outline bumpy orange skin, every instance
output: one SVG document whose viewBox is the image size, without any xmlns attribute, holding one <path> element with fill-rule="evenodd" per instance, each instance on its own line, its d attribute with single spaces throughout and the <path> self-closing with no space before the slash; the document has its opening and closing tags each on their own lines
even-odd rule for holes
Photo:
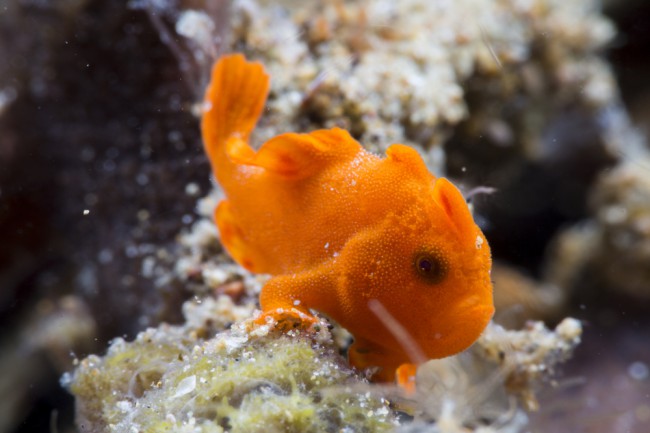
<svg viewBox="0 0 650 433">
<path fill-rule="evenodd" d="M 481 231 L 476 225 L 460 192 L 446 179 L 432 176 L 415 150 L 403 145 L 391 145 L 385 159 L 369 153 L 344 130 L 336 129 L 315 131 L 309 134 L 283 134 L 267 142 L 256 152 L 248 144 L 248 138 L 261 113 L 268 91 L 269 79 L 260 64 L 247 62 L 240 54 L 222 58 L 214 67 L 211 83 L 207 91 L 202 127 L 204 141 L 215 175 L 226 195 L 226 200 L 220 203 L 215 214 L 224 246 L 235 260 L 251 271 L 275 275 L 261 291 L 261 308 L 267 315 L 276 315 L 279 308 L 286 310 L 296 309 L 308 315 L 310 308 L 329 315 L 353 334 L 356 341 L 350 350 L 350 361 L 359 368 L 380 367 L 374 380 L 393 380 L 400 365 L 414 362 L 384 320 L 369 308 L 369 301 L 376 300 L 402 325 L 427 358 L 440 358 L 462 351 L 478 338 L 493 314 L 490 249 Z M 421 253 L 436 257 L 444 267 L 444 276 L 433 281 L 422 276 L 415 263 Z"/>
</svg>

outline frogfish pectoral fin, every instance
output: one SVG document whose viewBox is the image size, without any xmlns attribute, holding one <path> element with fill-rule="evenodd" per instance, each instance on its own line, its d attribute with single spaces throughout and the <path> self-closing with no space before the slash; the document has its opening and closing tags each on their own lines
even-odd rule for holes
<svg viewBox="0 0 650 433">
<path fill-rule="evenodd" d="M 222 244 L 234 260 L 250 271 L 255 272 L 254 256 L 252 253 L 245 240 L 245 235 L 232 212 L 231 204 L 226 199 L 220 202 L 215 210 L 215 220 L 219 230 Z"/>
<path fill-rule="evenodd" d="M 316 308 L 321 312 L 333 316 L 338 314 L 339 302 L 335 290 L 338 276 L 335 261 L 330 260 L 310 267 L 297 274 L 279 275 L 273 277 L 264 285 L 260 297 L 260 305 L 264 312 L 280 309 L 288 310 L 294 309 L 310 315 L 310 308 Z"/>
</svg>

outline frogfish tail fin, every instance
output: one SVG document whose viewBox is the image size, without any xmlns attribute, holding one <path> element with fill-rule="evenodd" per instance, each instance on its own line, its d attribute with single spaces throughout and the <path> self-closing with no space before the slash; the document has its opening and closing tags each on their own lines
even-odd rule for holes
<svg viewBox="0 0 650 433">
<path fill-rule="evenodd" d="M 221 57 L 213 67 L 210 83 L 206 91 L 201 126 L 204 145 L 213 169 L 216 175 L 224 165 L 231 165 L 228 155 L 230 145 L 228 140 L 234 139 L 239 142 L 239 148 L 243 145 L 248 147 L 248 139 L 260 116 L 266 100 L 270 84 L 270 80 L 261 63 L 247 61 L 242 54 L 233 54 Z"/>
</svg>

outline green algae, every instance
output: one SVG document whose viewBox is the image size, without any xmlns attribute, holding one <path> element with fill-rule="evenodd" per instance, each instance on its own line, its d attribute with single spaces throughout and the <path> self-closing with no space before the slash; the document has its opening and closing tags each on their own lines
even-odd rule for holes
<svg viewBox="0 0 650 433">
<path fill-rule="evenodd" d="M 165 326 L 144 331 L 132 342 L 116 339 L 105 357 L 91 356 L 82 361 L 76 371 L 66 379 L 69 389 L 82 404 L 78 406 L 78 421 L 101 427 L 101 431 L 142 432 L 198 431 L 203 432 L 335 432 L 379 432 L 392 430 L 395 425 L 393 415 L 385 400 L 370 393 L 353 392 L 351 387 L 365 381 L 346 365 L 331 342 L 328 331 L 320 331 L 328 337 L 319 342 L 298 332 L 282 335 L 274 333 L 255 337 L 239 326 L 207 340 L 193 339 L 178 328 Z"/>
</svg>

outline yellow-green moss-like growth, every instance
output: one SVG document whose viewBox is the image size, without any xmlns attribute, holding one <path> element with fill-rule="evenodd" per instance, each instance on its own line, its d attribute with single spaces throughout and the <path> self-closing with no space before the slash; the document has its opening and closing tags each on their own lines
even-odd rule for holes
<svg viewBox="0 0 650 433">
<path fill-rule="evenodd" d="M 318 343 L 300 334 L 253 336 L 240 327 L 221 333 L 211 340 L 199 340 L 175 327 L 163 326 L 142 332 L 133 342 L 128 343 L 121 339 L 115 340 L 105 357 L 91 356 L 82 361 L 75 372 L 64 380 L 77 401 L 77 422 L 80 428 L 96 432 L 245 432 L 378 432 L 390 430 L 395 425 L 392 412 L 383 399 L 364 393 L 345 391 L 346 385 L 359 384 L 363 380 L 347 367 L 332 345 Z M 327 387 L 329 392 L 321 393 Z"/>
</svg>

